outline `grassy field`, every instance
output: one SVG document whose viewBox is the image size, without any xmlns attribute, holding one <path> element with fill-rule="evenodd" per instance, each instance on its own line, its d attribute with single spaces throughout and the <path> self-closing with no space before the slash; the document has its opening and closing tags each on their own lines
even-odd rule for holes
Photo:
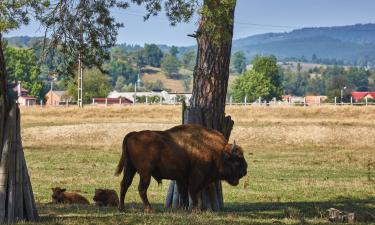
<svg viewBox="0 0 375 225">
<path fill-rule="evenodd" d="M 22 108 L 22 131 L 24 147 L 42 224 L 238 224 L 329 224 L 326 210 L 332 207 L 357 214 L 359 224 L 375 223 L 375 107 L 254 107 L 246 106 L 228 107 L 227 112 L 236 122 L 231 138 L 244 148 L 249 166 L 247 175 L 236 188 L 224 183 L 225 211 L 220 213 L 193 213 L 163 209 L 163 203 L 168 185 L 168 180 L 160 186 L 153 180 L 149 189 L 149 198 L 157 212 L 153 214 L 144 214 L 137 190 L 138 178 L 134 180 L 126 198 L 126 213 L 119 213 L 116 209 L 62 205 L 58 206 L 50 204 L 51 198 L 50 188 L 56 186 L 65 187 L 69 190 L 80 190 L 91 202 L 95 188 L 111 188 L 119 190 L 120 178 L 113 176 L 121 151 L 121 142 L 125 134 L 133 130 L 154 129 L 166 129 L 180 123 L 181 111 L 179 106 L 131 106 L 125 107 L 92 108 L 88 107 L 81 110 L 74 108 Z"/>
</svg>

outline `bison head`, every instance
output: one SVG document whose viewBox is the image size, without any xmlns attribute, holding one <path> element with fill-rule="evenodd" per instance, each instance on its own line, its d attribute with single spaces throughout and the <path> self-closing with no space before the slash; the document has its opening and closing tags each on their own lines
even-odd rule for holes
<svg viewBox="0 0 375 225">
<path fill-rule="evenodd" d="M 95 189 L 95 197 L 94 195 L 93 199 L 95 202 L 102 201 L 106 199 L 108 194 L 106 190 L 102 189 Z"/>
<path fill-rule="evenodd" d="M 239 146 L 234 142 L 234 144 L 228 144 L 226 147 L 225 151 L 223 151 L 222 158 L 222 172 L 221 170 L 222 179 L 226 181 L 231 185 L 235 186 L 239 184 L 239 180 L 247 174 L 247 163 L 244 157 L 242 148 Z"/>
<path fill-rule="evenodd" d="M 66 190 L 67 189 L 63 189 L 59 187 L 55 187 L 57 188 L 51 188 L 53 193 L 52 195 L 52 199 L 53 203 L 59 203 L 63 202 L 64 198 L 64 193 Z"/>
</svg>

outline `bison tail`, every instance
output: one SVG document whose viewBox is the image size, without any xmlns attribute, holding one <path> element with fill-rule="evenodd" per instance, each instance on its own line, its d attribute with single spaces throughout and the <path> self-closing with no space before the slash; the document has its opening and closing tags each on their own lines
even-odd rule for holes
<svg viewBox="0 0 375 225">
<path fill-rule="evenodd" d="M 125 168 L 127 163 L 127 141 L 129 138 L 134 132 L 130 132 L 132 133 L 127 134 L 124 139 L 123 141 L 122 148 L 122 154 L 119 162 L 115 172 L 115 176 L 119 176 Z"/>
</svg>

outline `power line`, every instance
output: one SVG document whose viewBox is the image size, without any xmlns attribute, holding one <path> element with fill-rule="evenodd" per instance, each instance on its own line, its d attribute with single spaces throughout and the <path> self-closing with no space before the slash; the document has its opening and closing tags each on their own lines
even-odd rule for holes
<svg viewBox="0 0 375 225">
<path fill-rule="evenodd" d="M 253 23 L 241 21 L 236 21 L 233 23 L 237 26 L 241 26 L 245 28 L 257 29 L 268 30 L 279 30 L 294 29 L 298 29 L 309 28 L 309 27 L 298 26 L 292 25 L 283 25 L 269 24 Z M 112 13 L 119 15 L 128 15 L 140 17 L 144 18 L 145 14 L 140 13 L 138 12 L 134 12 L 128 11 L 120 12 L 112 11 Z M 353 29 L 350 31 L 359 31 L 357 32 L 364 31 L 375 31 L 375 28 L 371 29 L 373 28 L 367 29 L 360 28 L 358 29 Z M 157 19 L 170 22 L 169 21 L 168 19 L 161 17 L 155 17 L 155 19 Z M 315 27 L 311 27 L 311 28 L 315 28 Z M 316 27 L 316 28 L 320 28 L 318 27 Z"/>
</svg>

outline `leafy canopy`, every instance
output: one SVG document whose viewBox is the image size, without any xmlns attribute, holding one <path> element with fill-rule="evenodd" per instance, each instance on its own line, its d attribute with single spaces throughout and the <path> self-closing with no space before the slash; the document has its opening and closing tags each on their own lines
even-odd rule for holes
<svg viewBox="0 0 375 225">
<path fill-rule="evenodd" d="M 173 56 L 174 55 L 166 54 L 162 61 L 161 66 L 162 70 L 166 73 L 168 77 L 173 77 L 173 73 L 174 74 L 178 73 L 181 65 L 180 61 L 175 57 Z"/>
<path fill-rule="evenodd" d="M 281 80 L 276 60 L 276 58 L 272 56 L 268 57 L 263 57 L 257 56 L 253 61 L 253 66 L 252 70 L 247 71 L 234 82 L 232 88 L 232 94 L 235 101 L 240 102 L 244 101 L 245 96 L 247 96 L 248 101 L 252 102 L 256 100 L 260 97 L 264 100 L 270 101 L 274 98 L 279 99 L 283 92 L 281 84 Z"/>
<path fill-rule="evenodd" d="M 7 68 L 8 75 L 7 78 L 8 83 L 14 83 L 20 81 L 22 86 L 30 91 L 29 95 L 41 98 L 39 99 L 43 98 L 43 84 L 41 80 L 39 80 L 39 76 L 40 70 L 37 64 L 38 59 L 36 57 L 33 50 L 29 49 L 15 48 L 7 46 L 5 49 L 5 57 Z"/>
<path fill-rule="evenodd" d="M 232 66 L 235 72 L 239 74 L 242 74 L 246 69 L 246 58 L 244 52 L 240 51 L 239 51 L 235 53 L 234 53 L 231 60 Z"/>
</svg>

